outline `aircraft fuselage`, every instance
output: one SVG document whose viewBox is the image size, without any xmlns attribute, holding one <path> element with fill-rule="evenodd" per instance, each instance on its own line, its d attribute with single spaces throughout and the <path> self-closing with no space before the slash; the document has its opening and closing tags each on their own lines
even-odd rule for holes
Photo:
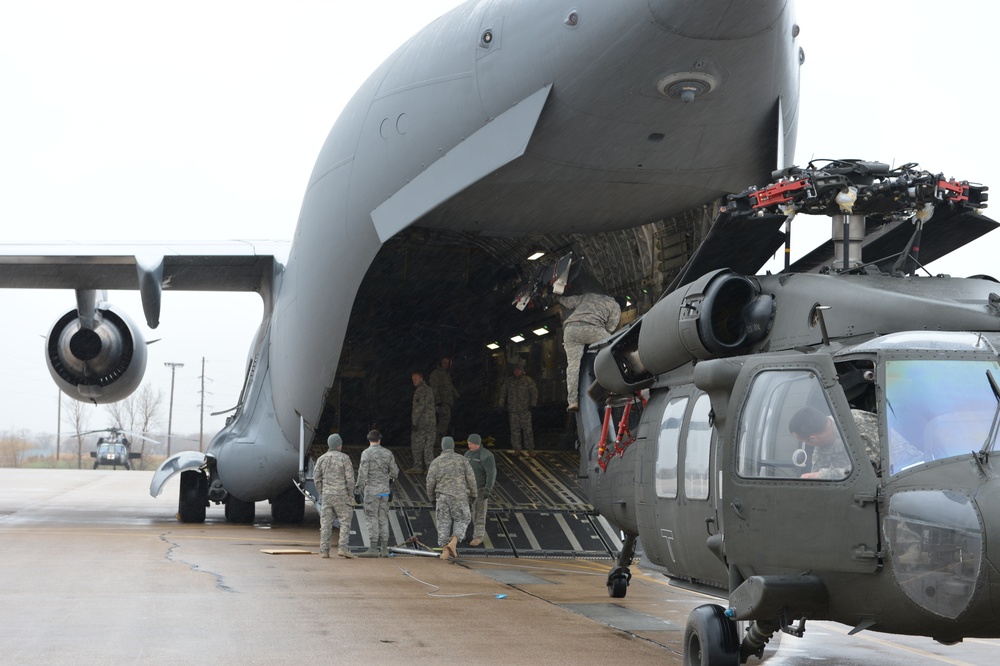
<svg viewBox="0 0 1000 666">
<path fill-rule="evenodd" d="M 217 436 L 211 447 L 222 482 L 230 492 L 248 501 L 272 496 L 298 470 L 300 419 L 315 425 L 338 367 L 348 319 L 357 289 L 384 241 L 411 225 L 496 235 L 606 231 L 646 223 L 696 206 L 762 178 L 792 154 L 795 138 L 799 56 L 789 5 L 775 0 L 746 7 L 740 2 L 586 1 L 565 7 L 555 2 L 468 2 L 424 28 L 375 71 L 344 109 L 321 151 L 307 188 L 287 265 L 276 283 L 266 345 L 258 352 L 268 388 L 256 383 L 233 423 Z M 237 450 L 242 461 L 228 462 Z"/>
</svg>

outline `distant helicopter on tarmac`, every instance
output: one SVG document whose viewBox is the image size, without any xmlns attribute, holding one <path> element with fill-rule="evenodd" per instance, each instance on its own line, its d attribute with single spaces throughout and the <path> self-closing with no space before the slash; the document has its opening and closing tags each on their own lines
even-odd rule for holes
<svg viewBox="0 0 1000 666">
<path fill-rule="evenodd" d="M 1000 286 L 990 277 L 917 276 L 916 269 L 998 226 L 979 212 L 987 202 L 987 187 L 951 180 L 909 164 L 897 167 L 850 159 L 781 170 L 772 184 L 730 196 L 705 240 L 665 294 L 644 316 L 590 349 L 581 372 L 581 406 L 576 420 L 594 507 L 624 533 L 624 545 L 606 581 L 611 597 L 625 597 L 638 539 L 646 556 L 678 585 L 714 594 L 723 601 L 694 609 L 685 629 L 685 664 L 739 664 L 760 656 L 775 631 L 802 637 L 807 620 L 832 620 L 860 630 L 928 636 L 947 645 L 969 637 L 1000 638 L 1000 470 L 993 461 L 1000 420 Z M 776 275 L 752 276 L 788 239 L 780 228 L 794 215 L 832 216 L 832 240 Z M 568 275 L 565 265 L 550 274 Z"/>
<path fill-rule="evenodd" d="M 97 451 L 91 451 L 91 456 L 94 460 L 93 468 L 97 469 L 101 466 L 110 466 L 115 469 L 120 466 L 127 470 L 132 470 L 132 460 L 141 459 L 141 452 L 134 452 L 130 450 L 131 443 L 126 435 L 154 443 L 159 443 L 158 441 L 139 434 L 115 428 L 109 428 L 85 432 L 80 435 L 108 432 L 108 437 L 100 437 L 97 442 Z"/>
</svg>

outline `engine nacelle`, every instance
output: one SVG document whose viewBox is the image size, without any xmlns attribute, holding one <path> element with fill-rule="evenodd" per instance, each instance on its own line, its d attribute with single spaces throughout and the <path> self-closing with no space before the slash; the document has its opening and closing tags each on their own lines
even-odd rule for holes
<svg viewBox="0 0 1000 666">
<path fill-rule="evenodd" d="M 600 385 L 610 392 L 625 395 L 650 385 L 657 375 L 673 370 L 691 361 L 735 355 L 763 339 L 770 330 L 774 314 L 774 301 L 771 295 L 761 293 L 758 284 L 750 278 L 724 269 L 710 273 L 669 294 L 607 347 L 600 350 L 595 361 L 595 372 Z"/>
<path fill-rule="evenodd" d="M 46 340 L 45 354 L 47 366 L 51 375 L 62 392 L 77 400 L 103 404 L 117 401 L 127 397 L 139 386 L 144 374 L 147 358 L 147 345 L 139 329 L 124 313 L 103 302 L 93 315 L 93 328 L 84 327 L 76 309 L 68 312 L 56 322 Z"/>
</svg>

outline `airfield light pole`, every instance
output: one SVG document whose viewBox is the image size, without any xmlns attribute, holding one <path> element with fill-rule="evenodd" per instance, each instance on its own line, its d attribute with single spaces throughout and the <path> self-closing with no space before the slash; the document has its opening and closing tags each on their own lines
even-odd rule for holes
<svg viewBox="0 0 1000 666">
<path fill-rule="evenodd" d="M 168 426 L 167 449 L 166 455 L 169 459 L 171 452 L 172 415 L 174 395 L 174 381 L 176 368 L 185 366 L 183 363 L 167 362 L 164 365 L 171 368 L 171 384 L 170 399 L 168 413 Z"/>
</svg>

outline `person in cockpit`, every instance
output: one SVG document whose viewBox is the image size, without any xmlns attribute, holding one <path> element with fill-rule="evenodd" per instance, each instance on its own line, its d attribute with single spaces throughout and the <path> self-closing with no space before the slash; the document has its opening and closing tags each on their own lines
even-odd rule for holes
<svg viewBox="0 0 1000 666">
<path fill-rule="evenodd" d="M 832 417 L 811 406 L 806 406 L 797 411 L 789 421 L 789 432 L 803 445 L 813 447 L 811 471 L 802 474 L 800 478 L 813 479 L 838 480 L 847 478 L 852 469 L 852 463 L 844 445 L 840 438 Z"/>
</svg>

